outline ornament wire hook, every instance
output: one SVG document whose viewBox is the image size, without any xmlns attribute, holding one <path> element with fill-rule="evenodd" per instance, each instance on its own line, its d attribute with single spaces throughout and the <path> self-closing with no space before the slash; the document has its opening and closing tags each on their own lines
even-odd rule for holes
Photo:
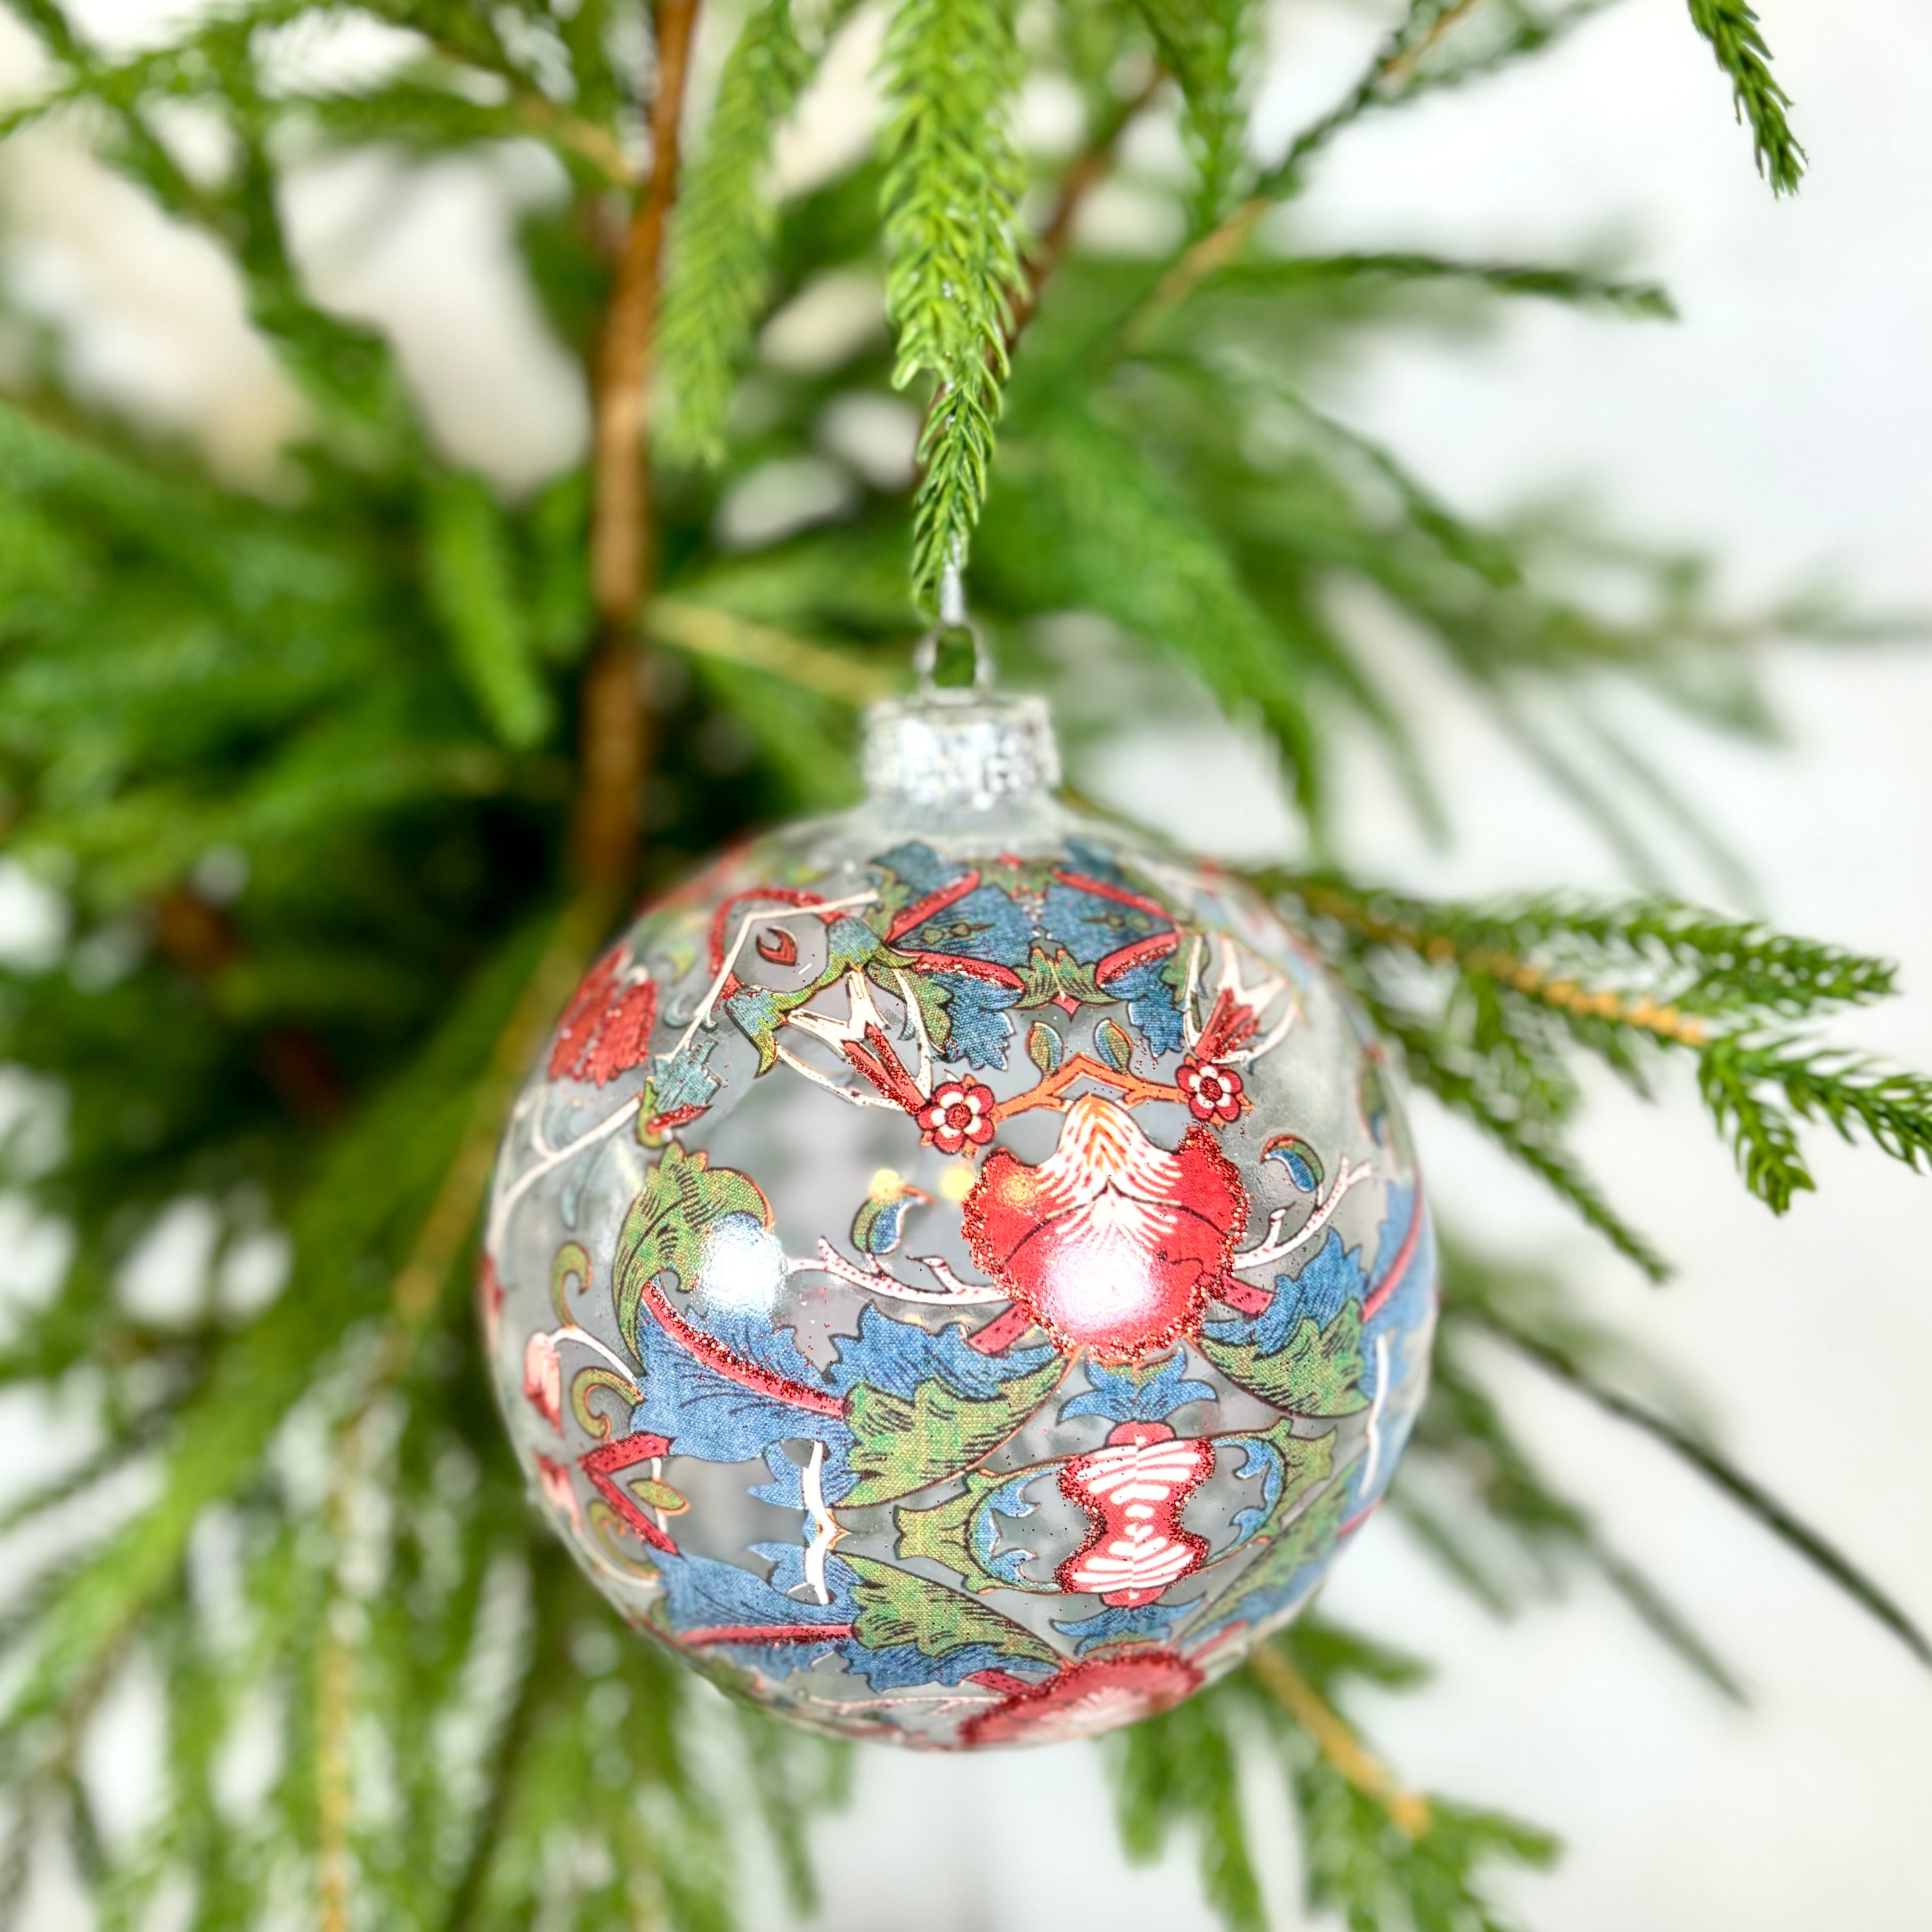
<svg viewBox="0 0 1932 1932">
<path fill-rule="evenodd" d="M 922 696 L 947 698 L 964 695 L 955 688 L 940 686 L 936 681 L 939 642 L 944 634 L 964 630 L 971 641 L 973 656 L 972 693 L 989 691 L 993 682 L 994 668 L 992 652 L 981 630 L 972 618 L 966 602 L 960 546 L 956 538 L 940 579 L 938 621 L 914 645 L 913 662 Z"/>
</svg>

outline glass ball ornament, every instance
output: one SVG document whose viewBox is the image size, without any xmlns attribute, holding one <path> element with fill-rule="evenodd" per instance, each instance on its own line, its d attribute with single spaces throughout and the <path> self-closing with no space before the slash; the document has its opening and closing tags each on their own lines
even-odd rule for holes
<svg viewBox="0 0 1932 1932">
<path fill-rule="evenodd" d="M 1064 807 L 1048 715 L 1038 699 L 930 690 L 870 714 L 862 805 L 743 843 L 635 916 L 572 999 L 508 1124 L 488 1206 L 479 1294 L 488 1356 L 515 1447 L 564 1544 L 627 1620 L 724 1685 L 821 1730 L 928 1748 L 1046 1742 L 1112 1729 L 1179 1702 L 1294 1616 L 1386 1489 L 1424 1394 L 1436 1299 L 1436 1251 L 1386 1052 L 1310 941 L 1238 881 Z"/>
</svg>

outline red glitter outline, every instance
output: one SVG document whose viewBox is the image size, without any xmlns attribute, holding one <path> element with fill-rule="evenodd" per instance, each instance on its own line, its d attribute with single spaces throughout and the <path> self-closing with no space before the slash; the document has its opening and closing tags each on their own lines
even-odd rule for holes
<svg viewBox="0 0 1932 1932">
<path fill-rule="evenodd" d="M 1172 1490 L 1157 1512 L 1154 1527 L 1192 1552 L 1193 1560 L 1186 1568 L 1156 1589 L 1137 1588 L 1096 1593 L 1069 1580 L 1091 1552 L 1125 1526 L 1125 1506 L 1101 1498 L 1086 1486 L 1085 1472 L 1102 1451 L 1094 1451 L 1072 1459 L 1062 1466 L 1058 1485 L 1063 1496 L 1086 1514 L 1092 1526 L 1084 1542 L 1055 1570 L 1055 1580 L 1067 1594 L 1096 1594 L 1105 1605 L 1123 1606 L 1156 1600 L 1167 1588 L 1202 1569 L 1208 1562 L 1210 1545 L 1208 1540 L 1182 1526 L 1180 1519 L 1186 1504 L 1214 1467 L 1215 1454 L 1212 1437 L 1180 1438 L 1165 1424 L 1136 1422 L 1123 1424 L 1110 1433 L 1106 1447 L 1145 1446 L 1156 1442 L 1179 1441 L 1206 1454 L 1198 1457 L 1193 1476 Z M 1147 1431 L 1136 1439 L 1124 1435 L 1123 1430 Z"/>
<path fill-rule="evenodd" d="M 649 1546 L 668 1555 L 680 1553 L 670 1536 L 648 1516 L 628 1486 L 616 1480 L 617 1475 L 640 1462 L 665 1455 L 671 1447 L 668 1439 L 653 1434 L 637 1434 L 598 1444 L 579 1456 L 578 1464 L 598 1493 L 614 1508 L 622 1522 Z"/>
</svg>

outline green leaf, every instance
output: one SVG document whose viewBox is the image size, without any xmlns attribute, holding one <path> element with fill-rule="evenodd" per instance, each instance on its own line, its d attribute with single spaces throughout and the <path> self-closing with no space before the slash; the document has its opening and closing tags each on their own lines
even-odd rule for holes
<svg viewBox="0 0 1932 1932">
<path fill-rule="evenodd" d="M 1093 964 L 1078 962 L 1062 946 L 1050 950 L 1035 945 L 1021 972 L 1022 987 L 1017 1004 L 1023 1008 L 1042 1005 L 1066 998 L 1083 1004 L 1110 1004 L 1112 997 L 1099 987 Z"/>
<path fill-rule="evenodd" d="M 985 1645 L 1012 1658 L 1057 1664 L 1063 1660 L 1051 1646 L 1017 1623 L 971 1597 L 892 1565 L 841 1551 L 841 1559 L 856 1573 L 855 1634 L 859 1642 L 874 1651 L 910 1644 L 924 1656 L 938 1660 L 964 1648 Z"/>
<path fill-rule="evenodd" d="M 1280 1488 L 1267 1520 L 1256 1533 L 1264 1543 L 1276 1537 L 1312 1491 L 1327 1480 L 1333 1472 L 1336 1436 L 1333 1430 L 1312 1436 L 1296 1434 L 1289 1422 L 1284 1420 L 1255 1438 L 1280 1462 Z"/>
<path fill-rule="evenodd" d="M 1102 1060 L 1116 1072 L 1126 1072 L 1130 1067 L 1133 1049 L 1131 1037 L 1117 1022 L 1106 1018 L 1100 1022 L 1095 1030 L 1095 1045 Z"/>
<path fill-rule="evenodd" d="M 1367 1405 L 1359 1386 L 1366 1366 L 1361 1349 L 1361 1304 L 1352 1299 L 1323 1327 L 1305 1316 L 1297 1324 L 1285 1346 L 1266 1354 L 1254 1342 L 1228 1343 L 1204 1334 L 1199 1344 L 1209 1360 L 1225 1374 L 1279 1410 L 1294 1415 L 1338 1417 L 1356 1412 Z"/>
<path fill-rule="evenodd" d="M 749 1215 L 764 1228 L 770 1226 L 770 1209 L 761 1191 L 748 1176 L 729 1168 L 712 1169 L 706 1151 L 689 1153 L 673 1142 L 668 1144 L 626 1214 L 618 1236 L 612 1276 L 614 1304 L 620 1335 L 631 1339 L 645 1287 L 666 1270 L 674 1271 L 684 1292 L 701 1297 L 704 1288 L 701 1264 L 707 1238 L 716 1222 L 730 1214 Z"/>
<path fill-rule="evenodd" d="M 1232 1621 L 1248 1597 L 1288 1583 L 1304 1566 L 1323 1560 L 1332 1549 L 1347 1515 L 1349 1486 L 1345 1480 L 1334 1480 L 1278 1534 L 1268 1540 L 1225 1592 L 1205 1600 L 1192 1622 Z"/>
<path fill-rule="evenodd" d="M 898 1553 L 904 1558 L 927 1558 L 958 1574 L 971 1590 L 981 1593 L 1011 1586 L 1006 1581 L 986 1568 L 973 1550 L 970 1540 L 971 1521 L 982 1500 L 1011 1480 L 1010 1474 L 968 1469 L 962 1493 L 925 1510 L 902 1507 L 895 1511 Z"/>
<path fill-rule="evenodd" d="M 1029 1028 L 1025 1046 L 1028 1058 L 1042 1075 L 1050 1074 L 1058 1069 L 1064 1055 L 1064 1044 L 1060 1034 L 1043 1021 L 1034 1021 Z"/>
<path fill-rule="evenodd" d="M 848 1507 L 861 1508 L 908 1495 L 970 1467 L 1007 1438 L 1055 1388 L 1066 1372 L 1066 1365 L 1057 1358 L 1004 1384 L 997 1396 L 980 1402 L 962 1396 L 940 1378 L 920 1383 L 910 1400 L 866 1382 L 857 1383 L 847 1398 L 846 1420 L 854 1440 L 848 1460 L 860 1478 L 842 1501 Z"/>
</svg>

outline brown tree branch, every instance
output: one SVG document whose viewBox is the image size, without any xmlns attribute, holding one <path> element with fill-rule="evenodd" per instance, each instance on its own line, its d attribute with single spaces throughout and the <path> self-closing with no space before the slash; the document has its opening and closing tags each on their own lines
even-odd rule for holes
<svg viewBox="0 0 1932 1932">
<path fill-rule="evenodd" d="M 585 884 L 615 890 L 628 878 L 636 847 L 635 804 L 649 758 L 636 624 L 647 598 L 653 562 L 647 436 L 649 394 L 660 300 L 664 230 L 676 192 L 681 118 L 698 0 L 661 0 L 657 11 L 657 77 L 651 112 L 652 169 L 620 246 L 593 364 L 592 512 L 590 563 L 593 601 L 600 619 L 602 639 L 584 682 L 580 725 L 581 776 L 572 839 L 575 867 Z"/>
</svg>

